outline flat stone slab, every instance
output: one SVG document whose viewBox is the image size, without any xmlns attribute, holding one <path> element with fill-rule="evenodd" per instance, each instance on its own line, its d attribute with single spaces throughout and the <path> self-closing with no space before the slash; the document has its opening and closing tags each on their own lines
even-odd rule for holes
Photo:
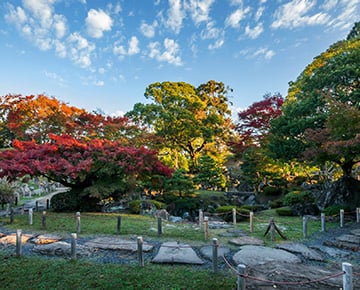
<svg viewBox="0 0 360 290">
<path fill-rule="evenodd" d="M 158 253 L 152 261 L 154 263 L 169 263 L 174 264 L 172 263 L 187 264 L 195 264 L 199 265 L 204 263 L 198 256 L 195 252 L 189 245 L 176 242 L 166 242 L 161 245 Z"/>
<path fill-rule="evenodd" d="M 351 230 L 350 232 L 352 235 L 359 236 L 360 238 L 360 229 L 353 229 L 355 230 Z"/>
<path fill-rule="evenodd" d="M 201 248 L 200 247 L 200 251 L 201 255 L 210 260 L 214 259 L 213 258 L 213 246 L 205 246 Z M 217 257 L 219 258 L 230 252 L 230 249 L 225 247 L 219 246 L 217 252 Z"/>
<path fill-rule="evenodd" d="M 34 246 L 33 251 L 42 255 L 51 256 L 71 256 L 71 244 L 66 242 L 60 241 L 61 242 L 57 242 L 49 244 L 38 245 Z M 88 256 L 91 254 L 90 250 L 83 246 L 77 244 L 76 249 L 76 255 L 79 256 Z"/>
<path fill-rule="evenodd" d="M 209 229 L 226 229 L 231 228 L 234 226 L 225 222 L 213 221 L 209 221 L 209 225 L 208 223 Z"/>
<path fill-rule="evenodd" d="M 351 252 L 350 252 L 343 250 L 337 248 L 324 246 L 320 245 L 311 246 L 311 248 L 313 248 L 319 251 L 325 255 L 327 255 L 332 258 L 349 258 L 352 256 Z"/>
<path fill-rule="evenodd" d="M 241 247 L 240 251 L 237 252 L 233 257 L 234 262 L 237 264 L 244 264 L 251 267 L 268 263 L 283 263 L 283 262 L 296 264 L 302 261 L 295 255 L 284 250 L 267 247 L 261 246 L 246 245 Z"/>
<path fill-rule="evenodd" d="M 229 243 L 234 245 L 241 246 L 248 245 L 252 245 L 263 246 L 264 245 L 264 241 L 259 239 L 255 237 L 247 236 L 241 236 L 243 237 L 236 238 L 229 240 Z"/>
<path fill-rule="evenodd" d="M 316 250 L 308 248 L 307 246 L 299 243 L 290 243 L 286 244 L 281 244 L 276 247 L 276 248 L 280 249 L 293 253 L 297 254 L 301 254 L 304 258 L 311 260 L 317 261 L 321 261 L 325 260 L 323 258 Z"/>
<path fill-rule="evenodd" d="M 36 237 L 33 241 L 36 244 L 45 244 L 54 243 L 59 241 L 63 238 L 57 235 L 51 234 L 46 234 L 44 235 L 40 235 Z"/>
<path fill-rule="evenodd" d="M 95 248 L 107 250 L 115 250 L 130 251 L 134 252 L 137 251 L 137 241 L 128 240 L 119 238 L 107 237 L 100 237 L 91 240 L 85 243 L 85 247 L 86 246 L 90 248 Z M 152 250 L 153 246 L 145 242 L 143 242 L 143 250 L 144 252 L 148 252 Z"/>
<path fill-rule="evenodd" d="M 13 244 L 11 245 L 16 245 L 16 233 L 12 233 L 14 234 L 7 235 L 0 238 L 0 244 L 4 245 Z M 34 236 L 26 234 L 22 234 L 21 237 L 21 243 L 24 244 L 30 239 Z"/>
<path fill-rule="evenodd" d="M 345 234 L 335 238 L 338 241 L 342 242 L 351 243 L 359 245 L 360 243 L 360 236 L 353 235 L 349 234 Z"/>
</svg>

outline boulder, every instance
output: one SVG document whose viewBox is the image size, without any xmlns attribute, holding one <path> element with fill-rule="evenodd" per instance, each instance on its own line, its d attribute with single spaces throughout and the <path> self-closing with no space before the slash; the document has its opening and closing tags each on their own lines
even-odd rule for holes
<svg viewBox="0 0 360 290">
<path fill-rule="evenodd" d="M 175 264 L 173 263 L 186 264 L 195 264 L 199 265 L 204 263 L 197 255 L 193 249 L 189 245 L 176 242 L 164 242 L 161 246 L 158 253 L 152 261 L 154 263 L 168 263 Z"/>
<path fill-rule="evenodd" d="M 94 248 L 106 250 L 115 250 L 130 251 L 134 252 L 137 251 L 137 241 L 122 239 L 110 237 L 99 237 L 94 239 L 93 239 L 85 243 L 85 247 L 86 246 L 90 248 Z M 153 246 L 145 242 L 143 242 L 143 250 L 144 252 L 148 252 L 152 250 Z"/>
<path fill-rule="evenodd" d="M 37 245 L 33 248 L 33 251 L 42 255 L 51 256 L 55 256 L 70 257 L 71 255 L 71 247 L 70 243 L 60 241 L 53 243 L 49 244 Z M 76 250 L 76 255 L 79 256 L 89 256 L 91 252 L 90 251 L 90 250 L 83 246 L 77 245 Z"/>
<path fill-rule="evenodd" d="M 200 247 L 200 251 L 201 255 L 205 257 L 206 259 L 211 260 L 213 259 L 213 246 L 205 246 L 201 248 Z M 218 258 L 219 258 L 229 253 L 230 251 L 230 249 L 226 247 L 219 246 L 218 249 L 217 254 Z"/>
</svg>

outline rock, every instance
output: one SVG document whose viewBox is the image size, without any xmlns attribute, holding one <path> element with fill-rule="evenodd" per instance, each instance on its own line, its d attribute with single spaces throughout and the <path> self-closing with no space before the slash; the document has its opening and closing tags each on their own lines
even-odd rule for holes
<svg viewBox="0 0 360 290">
<path fill-rule="evenodd" d="M 359 236 L 360 238 L 360 229 L 353 229 L 355 230 L 351 230 L 350 232 L 352 235 Z"/>
<path fill-rule="evenodd" d="M 276 248 L 280 249 L 293 253 L 297 254 L 301 254 L 305 259 L 317 261 L 321 261 L 325 260 L 323 258 L 316 250 L 308 248 L 306 245 L 298 243 L 289 243 L 287 244 L 281 244 L 276 247 Z"/>
<path fill-rule="evenodd" d="M 238 246 L 251 245 L 263 246 L 264 245 L 264 241 L 259 239 L 255 237 L 248 236 L 244 236 L 242 237 L 236 238 L 229 241 L 230 244 L 233 244 Z"/>
<path fill-rule="evenodd" d="M 4 236 L 1 238 L 0 239 L 0 244 L 6 245 L 9 244 L 15 245 L 16 243 L 16 235 L 15 233 L 13 234 L 9 234 L 11 235 Z M 34 236 L 31 235 L 23 234 L 21 236 L 21 243 L 24 244 L 30 239 Z"/>
<path fill-rule="evenodd" d="M 213 258 L 213 246 L 205 246 L 201 248 L 200 247 L 200 252 L 203 256 L 209 260 L 212 260 Z M 221 257 L 229 253 L 230 251 L 230 249 L 225 247 L 220 246 L 218 247 L 217 256 L 220 257 Z"/>
<path fill-rule="evenodd" d="M 236 264 L 244 264 L 247 266 L 253 267 L 259 265 L 265 264 L 269 262 L 275 264 L 281 262 L 292 263 L 296 264 L 302 261 L 295 255 L 284 250 L 267 247 L 250 245 L 246 245 L 241 247 L 239 251 L 233 256 L 233 259 Z"/>
<path fill-rule="evenodd" d="M 216 221 L 213 221 L 209 222 L 209 229 L 219 229 L 230 228 L 234 226 L 232 225 L 231 225 L 225 222 Z"/>
<path fill-rule="evenodd" d="M 108 237 L 100 237 L 89 241 L 85 243 L 85 247 L 86 246 L 90 248 L 95 248 L 107 250 L 115 250 L 130 251 L 134 252 L 137 251 L 137 241 L 128 240 L 116 238 Z M 144 252 L 148 252 L 152 250 L 153 246 L 145 242 L 143 242 L 143 250 Z"/>
<path fill-rule="evenodd" d="M 161 245 L 158 253 L 152 261 L 154 263 L 170 263 L 191 264 L 195 264 L 199 265 L 204 263 L 197 255 L 193 249 L 189 245 L 176 242 L 166 242 Z"/>
<path fill-rule="evenodd" d="M 171 216 L 169 216 L 169 221 L 174 223 L 181 222 L 184 220 L 180 217 L 174 216 L 169 215 Z"/>
<path fill-rule="evenodd" d="M 349 234 L 345 234 L 335 238 L 336 240 L 341 242 L 352 243 L 358 246 L 360 243 L 360 237 L 358 236 L 353 235 Z"/>
<path fill-rule="evenodd" d="M 40 245 L 36 245 L 33 249 L 34 252 L 44 255 L 49 256 L 71 256 L 71 246 L 69 243 L 60 241 L 60 242 L 51 243 L 51 244 Z M 91 252 L 87 248 L 83 246 L 77 245 L 76 248 L 76 252 L 77 256 L 89 256 Z"/>
<path fill-rule="evenodd" d="M 169 220 L 169 213 L 164 209 L 160 209 L 162 210 L 156 210 L 154 214 L 155 218 L 159 218 L 159 217 L 163 219 L 164 220 Z"/>
<path fill-rule="evenodd" d="M 326 242 L 325 240 L 323 244 L 326 246 L 334 247 L 346 250 L 348 250 L 356 252 L 359 250 L 359 246 L 352 243 L 345 242 L 334 240 L 327 240 Z"/>
<path fill-rule="evenodd" d="M 339 258 L 343 259 L 345 258 L 349 258 L 352 256 L 351 252 L 349 252 L 336 248 L 324 246 L 318 245 L 314 245 L 316 246 L 311 246 L 311 248 L 315 249 L 328 256 L 332 258 Z"/>
<path fill-rule="evenodd" d="M 51 234 L 47 234 L 45 235 L 40 235 L 33 240 L 34 243 L 37 244 L 47 244 L 57 242 L 61 240 L 63 238 L 57 235 Z"/>
</svg>

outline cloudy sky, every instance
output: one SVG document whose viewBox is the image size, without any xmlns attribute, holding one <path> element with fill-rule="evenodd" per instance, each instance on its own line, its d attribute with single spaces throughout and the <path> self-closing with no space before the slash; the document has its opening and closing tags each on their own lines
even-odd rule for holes
<svg viewBox="0 0 360 290">
<path fill-rule="evenodd" d="M 136 102 L 145 102 L 144 91 L 150 83 L 168 81 L 184 81 L 197 86 L 210 80 L 220 81 L 233 89 L 231 100 L 235 108 L 245 108 L 254 102 L 261 100 L 264 94 L 278 92 L 286 96 L 289 81 L 293 81 L 313 58 L 337 41 L 345 38 L 355 22 L 360 20 L 360 0 L 155 0 L 3 0 L 0 4 L 0 52 L 1 56 L 0 79 L 0 96 L 10 93 L 24 95 L 44 93 L 57 98 L 74 106 L 84 108 L 90 111 L 100 109 L 108 114 L 130 111 Z"/>
</svg>

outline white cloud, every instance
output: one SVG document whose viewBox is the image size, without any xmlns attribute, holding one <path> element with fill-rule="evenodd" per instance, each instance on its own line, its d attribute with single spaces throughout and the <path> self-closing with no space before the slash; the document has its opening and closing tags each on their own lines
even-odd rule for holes
<svg viewBox="0 0 360 290">
<path fill-rule="evenodd" d="M 334 29 L 338 28 L 349 31 L 353 26 L 355 22 L 359 21 L 360 15 L 360 2 L 357 0 L 340 0 L 339 7 L 340 12 L 335 19 L 334 19 L 328 23 L 328 27 L 329 26 Z"/>
<path fill-rule="evenodd" d="M 195 24 L 198 24 L 202 22 L 206 22 L 210 20 L 209 15 L 210 9 L 215 0 L 190 0 L 184 5 L 186 5 L 186 9 L 190 11 L 190 13 L 191 17 Z"/>
<path fill-rule="evenodd" d="M 182 27 L 182 22 L 185 16 L 185 13 L 182 6 L 181 1 L 182 0 L 169 0 L 168 18 L 164 23 L 166 27 L 168 27 L 176 33 L 179 33 Z"/>
<path fill-rule="evenodd" d="M 26 22 L 28 18 L 27 17 L 26 12 L 21 7 L 17 7 L 15 8 L 11 5 L 9 5 L 9 13 L 5 14 L 5 18 L 8 22 L 13 23 L 19 27 L 17 28 L 21 27 L 22 24 Z"/>
<path fill-rule="evenodd" d="M 137 54 L 140 52 L 140 48 L 138 47 L 139 43 L 139 41 L 136 36 L 132 36 L 129 41 L 128 44 L 128 49 L 126 49 L 123 45 L 119 45 L 115 44 L 113 49 L 113 53 L 116 55 L 117 55 L 122 59 L 127 55 L 132 55 Z"/>
<path fill-rule="evenodd" d="M 179 45 L 172 39 L 166 38 L 164 41 L 164 50 L 162 53 L 160 46 L 161 46 L 159 42 L 152 42 L 148 45 L 149 51 L 150 49 L 149 56 L 151 58 L 152 58 L 156 59 L 161 62 L 167 62 L 176 66 L 181 66 L 182 62 L 181 58 L 178 54 L 180 49 L 179 50 Z"/>
<path fill-rule="evenodd" d="M 40 22 L 42 27 L 46 28 L 50 27 L 53 21 L 52 22 L 53 10 L 53 6 L 52 6 L 55 2 L 55 0 L 22 0 L 23 4 L 26 9 L 30 11 L 36 20 Z"/>
<path fill-rule="evenodd" d="M 235 28 L 236 28 L 240 27 L 240 23 L 241 21 L 246 15 L 250 10 L 250 8 L 248 7 L 244 9 L 239 8 L 237 9 L 228 16 L 225 21 L 225 25 L 228 26 Z"/>
<path fill-rule="evenodd" d="M 57 55 L 62 58 L 65 58 L 67 55 L 67 49 L 65 44 L 58 40 L 55 40 L 54 43 L 55 50 L 56 54 Z"/>
<path fill-rule="evenodd" d="M 225 34 L 224 30 L 214 27 L 215 26 L 215 22 L 213 21 L 211 21 L 207 23 L 206 28 L 201 31 L 200 36 L 202 40 L 206 40 L 204 39 L 211 40 L 215 40 L 214 44 L 210 44 L 208 47 L 209 49 L 213 49 L 220 48 L 224 43 Z"/>
<path fill-rule="evenodd" d="M 45 77 L 46 77 L 52 80 L 57 81 L 55 82 L 61 86 L 65 85 L 64 84 L 64 79 L 58 74 L 54 72 L 52 72 L 44 71 L 44 73 Z"/>
<path fill-rule="evenodd" d="M 264 48 L 259 48 L 258 50 L 253 53 L 253 57 L 261 56 L 265 56 L 263 57 L 268 60 L 272 58 L 275 54 L 276 53 L 272 50 L 271 50 Z"/>
<path fill-rule="evenodd" d="M 95 49 L 95 45 L 89 42 L 77 32 L 75 32 L 70 35 L 67 40 L 69 46 L 70 54 L 71 59 L 77 64 L 84 68 L 88 68 L 91 64 L 91 55 L 92 53 Z"/>
<path fill-rule="evenodd" d="M 324 1 L 324 2 L 321 7 L 326 10 L 327 10 L 327 11 L 332 9 L 337 5 L 338 1 L 339 0 L 328 0 Z"/>
<path fill-rule="evenodd" d="M 255 17 L 255 21 L 258 21 L 261 17 L 262 16 L 265 9 L 264 5 L 263 7 L 262 5 L 261 8 L 260 6 L 256 12 Z"/>
<path fill-rule="evenodd" d="M 260 22 L 258 25 L 251 29 L 249 25 L 246 26 L 245 30 L 245 34 L 250 37 L 250 38 L 255 39 L 264 31 L 262 22 L 261 24 Z"/>
<path fill-rule="evenodd" d="M 324 24 L 328 22 L 329 18 L 328 14 L 321 12 L 311 15 L 307 15 L 310 11 L 316 5 L 316 0 L 293 0 L 281 6 L 276 10 L 274 15 L 275 21 L 271 25 L 272 28 L 295 28 L 300 26 L 315 25 L 319 25 Z"/>
<path fill-rule="evenodd" d="M 144 22 L 141 24 L 140 29 L 141 33 L 146 37 L 151 38 L 155 36 L 155 29 L 157 28 L 158 24 L 158 23 L 155 19 L 152 24 L 148 24 Z"/>
<path fill-rule="evenodd" d="M 54 15 L 54 26 L 56 37 L 59 39 L 63 37 L 66 33 L 67 29 L 66 18 L 62 15 Z"/>
<path fill-rule="evenodd" d="M 94 82 L 95 87 L 96 86 L 99 86 L 100 87 L 104 86 L 105 82 L 104 84 L 104 81 L 98 81 L 100 80 Z"/>
<path fill-rule="evenodd" d="M 110 31 L 112 26 L 113 22 L 110 16 L 102 10 L 101 9 L 97 10 L 93 9 L 90 9 L 87 16 L 86 21 L 85 19 L 87 29 L 87 33 L 92 37 L 96 38 L 100 38 L 102 37 L 104 32 L 106 31 Z"/>
</svg>

